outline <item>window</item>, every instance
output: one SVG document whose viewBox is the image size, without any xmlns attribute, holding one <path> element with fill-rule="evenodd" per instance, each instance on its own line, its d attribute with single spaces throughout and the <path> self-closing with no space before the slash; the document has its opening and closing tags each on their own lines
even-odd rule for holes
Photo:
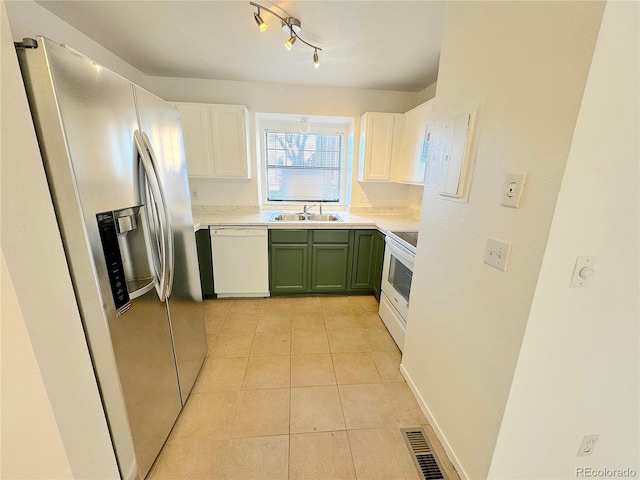
<svg viewBox="0 0 640 480">
<path fill-rule="evenodd" d="M 265 136 L 265 151 L 267 175 L 267 201 L 315 201 L 339 203 L 340 199 L 342 170 L 341 164 L 344 139 L 342 134 L 306 134 L 266 131 Z"/>
<path fill-rule="evenodd" d="M 320 202 L 338 205 L 343 204 L 346 169 L 346 142 L 348 138 L 348 125 L 340 125 L 335 128 L 331 125 L 324 124 L 316 117 L 311 120 L 312 130 L 308 133 L 299 132 L 300 117 L 289 119 L 272 121 L 268 119 L 261 122 L 263 176 L 264 202 L 269 203 Z"/>
</svg>

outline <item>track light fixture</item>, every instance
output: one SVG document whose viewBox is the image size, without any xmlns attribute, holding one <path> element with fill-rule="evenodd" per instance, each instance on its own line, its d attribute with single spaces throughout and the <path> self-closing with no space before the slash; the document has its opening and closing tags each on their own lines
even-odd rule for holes
<svg viewBox="0 0 640 480">
<path fill-rule="evenodd" d="M 294 35 L 292 31 L 292 34 L 290 38 L 284 43 L 285 47 L 290 51 L 293 45 L 296 40 L 296 38 L 295 33 Z"/>
<path fill-rule="evenodd" d="M 290 51 L 296 40 L 300 40 L 303 43 L 314 49 L 313 58 L 313 64 L 315 68 L 319 68 L 319 60 L 318 51 L 322 51 L 323 49 L 306 41 L 299 35 L 301 23 L 299 19 L 290 16 L 284 17 L 270 9 L 253 2 L 249 2 L 251 6 L 257 7 L 257 12 L 254 13 L 254 18 L 261 32 L 267 29 L 267 25 L 260 15 L 261 9 L 277 17 L 282 23 L 282 29 L 290 35 L 287 41 L 284 42 L 285 47 Z"/>
<path fill-rule="evenodd" d="M 260 7 L 258 7 L 258 9 L 256 13 L 254 13 L 254 18 L 261 32 L 263 32 L 268 26 L 264 21 L 260 15 Z"/>
</svg>

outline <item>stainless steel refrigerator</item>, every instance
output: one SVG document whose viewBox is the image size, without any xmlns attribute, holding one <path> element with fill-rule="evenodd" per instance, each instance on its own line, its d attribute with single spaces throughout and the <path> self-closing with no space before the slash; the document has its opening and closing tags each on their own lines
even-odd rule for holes
<svg viewBox="0 0 640 480">
<path fill-rule="evenodd" d="M 18 55 L 69 268 L 122 478 L 145 477 L 168 435 L 191 390 L 207 352 L 199 274 L 179 111 L 166 102 L 72 49 L 42 37 L 17 44 Z"/>
</svg>

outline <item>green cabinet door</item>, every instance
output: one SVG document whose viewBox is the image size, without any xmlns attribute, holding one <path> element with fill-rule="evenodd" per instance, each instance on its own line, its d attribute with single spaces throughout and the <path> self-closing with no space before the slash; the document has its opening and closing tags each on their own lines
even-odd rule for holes
<svg viewBox="0 0 640 480">
<path fill-rule="evenodd" d="M 197 252 L 199 266 L 202 294 L 203 298 L 211 298 L 215 297 L 213 278 L 213 270 L 211 244 L 209 228 L 196 231 L 195 233 Z"/>
<path fill-rule="evenodd" d="M 347 272 L 349 245 L 315 244 L 312 246 L 311 287 L 311 291 L 316 292 L 344 292 L 347 287 Z"/>
<path fill-rule="evenodd" d="M 384 257 L 385 245 L 385 235 L 376 230 L 374 240 L 374 244 L 372 260 L 373 266 L 373 270 L 372 289 L 377 300 L 380 300 L 381 284 Z"/>
<path fill-rule="evenodd" d="M 375 241 L 377 230 L 356 230 L 354 233 L 353 252 L 351 273 L 350 288 L 353 290 L 371 290 L 373 287 L 374 266 L 372 262 L 374 250 Z"/>
<path fill-rule="evenodd" d="M 308 244 L 272 244 L 270 246 L 270 291 L 272 294 L 285 293 L 298 293 L 308 291 Z"/>
</svg>

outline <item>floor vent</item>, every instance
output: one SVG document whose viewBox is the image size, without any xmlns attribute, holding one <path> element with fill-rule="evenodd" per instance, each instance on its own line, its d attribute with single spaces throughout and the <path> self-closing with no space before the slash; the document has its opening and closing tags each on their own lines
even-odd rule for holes
<svg viewBox="0 0 640 480">
<path fill-rule="evenodd" d="M 421 428 L 409 428 L 401 430 L 406 443 L 410 451 L 415 464 L 423 480 L 447 480 L 439 465 L 438 461 L 432 450 L 431 446 L 426 437 L 425 431 Z"/>
</svg>

